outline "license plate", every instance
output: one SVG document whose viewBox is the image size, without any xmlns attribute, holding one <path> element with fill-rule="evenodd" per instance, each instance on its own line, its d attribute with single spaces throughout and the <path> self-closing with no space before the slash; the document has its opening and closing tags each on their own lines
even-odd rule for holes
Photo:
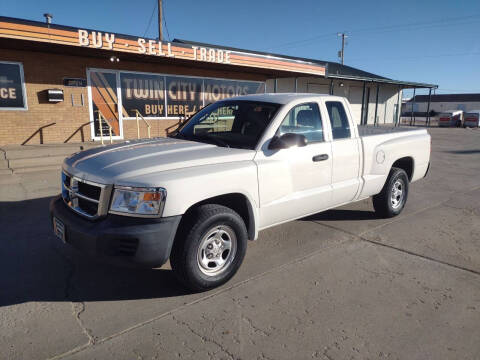
<svg viewBox="0 0 480 360">
<path fill-rule="evenodd" d="M 64 242 L 66 242 L 65 235 L 65 226 L 63 222 L 57 218 L 55 217 L 53 217 L 53 227 L 55 235 Z"/>
</svg>

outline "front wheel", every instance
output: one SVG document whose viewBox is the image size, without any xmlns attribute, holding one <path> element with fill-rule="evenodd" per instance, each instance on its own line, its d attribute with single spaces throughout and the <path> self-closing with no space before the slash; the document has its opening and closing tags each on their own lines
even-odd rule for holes
<svg viewBox="0 0 480 360">
<path fill-rule="evenodd" d="M 389 218 L 396 216 L 401 213 L 407 200 L 409 187 L 409 180 L 406 172 L 402 169 L 393 167 L 390 172 L 389 176 L 381 192 L 373 197 L 373 203 L 376 213 L 382 217 Z"/>
<path fill-rule="evenodd" d="M 224 206 L 212 204 L 198 206 L 184 221 L 178 237 L 175 241 L 170 258 L 172 268 L 178 278 L 190 289 L 194 291 L 202 291 L 222 285 L 234 276 L 243 261 L 246 251 L 248 234 L 243 219 L 233 210 Z"/>
</svg>

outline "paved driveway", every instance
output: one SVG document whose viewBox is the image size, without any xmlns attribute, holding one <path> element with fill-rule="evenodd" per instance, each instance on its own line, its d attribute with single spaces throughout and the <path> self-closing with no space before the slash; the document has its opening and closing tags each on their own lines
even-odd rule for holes
<svg viewBox="0 0 480 360">
<path fill-rule="evenodd" d="M 31 358 L 102 359 L 167 359 L 171 358 L 212 359 L 356 359 L 375 358 L 400 359 L 479 359 L 480 352 L 480 131 L 464 129 L 431 129 L 433 148 L 431 172 L 426 179 L 412 185 L 407 207 L 401 216 L 388 220 L 376 219 L 370 200 L 363 201 L 261 232 L 259 241 L 250 243 L 245 261 L 237 276 L 223 287 L 202 294 L 189 294 L 177 285 L 168 267 L 155 270 L 136 270 L 111 267 L 83 258 L 55 239 L 51 233 L 47 208 L 50 197 L 58 191 L 59 174 L 45 173 L 27 174 L 0 178 L 0 358 L 19 359 Z"/>
</svg>

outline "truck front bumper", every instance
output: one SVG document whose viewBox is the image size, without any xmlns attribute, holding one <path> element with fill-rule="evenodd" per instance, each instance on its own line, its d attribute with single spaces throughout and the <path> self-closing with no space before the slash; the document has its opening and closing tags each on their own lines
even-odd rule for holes
<svg viewBox="0 0 480 360">
<path fill-rule="evenodd" d="M 177 216 L 162 218 L 142 218 L 113 215 L 109 214 L 105 218 L 92 221 L 85 219 L 67 207 L 60 196 L 53 198 L 50 204 L 51 225 L 56 217 L 64 226 L 64 236 L 65 242 L 80 251 L 88 255 L 113 264 L 122 265 L 147 267 L 151 268 L 161 266 L 168 260 L 175 236 L 181 217 Z"/>
</svg>

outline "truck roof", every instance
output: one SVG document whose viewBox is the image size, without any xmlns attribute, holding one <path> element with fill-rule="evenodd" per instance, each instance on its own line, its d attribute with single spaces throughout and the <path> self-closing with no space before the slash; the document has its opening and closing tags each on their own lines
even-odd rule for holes
<svg viewBox="0 0 480 360">
<path fill-rule="evenodd" d="M 233 97 L 225 100 L 244 100 L 255 101 L 268 102 L 282 104 L 287 104 L 295 100 L 299 99 L 303 99 L 318 98 L 319 96 L 324 97 L 334 97 L 333 95 L 325 94 L 300 93 L 263 93 L 261 94 L 255 94 Z"/>
</svg>

